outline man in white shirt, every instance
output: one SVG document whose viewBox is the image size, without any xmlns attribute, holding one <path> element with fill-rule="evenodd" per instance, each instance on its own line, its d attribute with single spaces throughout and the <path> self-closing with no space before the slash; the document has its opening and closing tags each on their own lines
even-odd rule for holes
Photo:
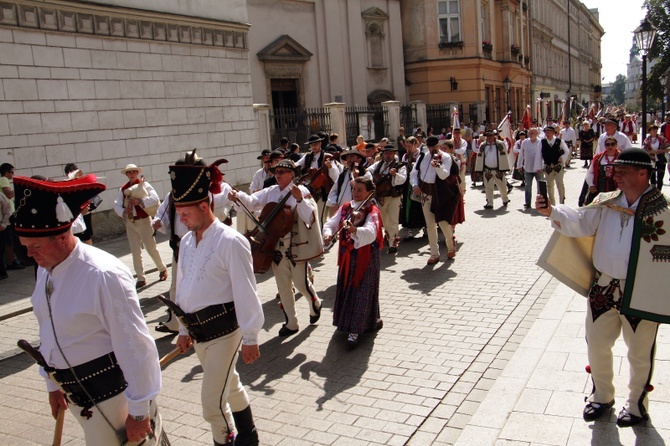
<svg viewBox="0 0 670 446">
<path fill-rule="evenodd" d="M 542 155 L 547 182 L 548 193 L 550 200 L 555 203 L 555 197 L 554 186 L 558 187 L 559 199 L 562 205 L 565 200 L 565 188 L 563 179 L 565 172 L 565 166 L 568 161 L 570 155 L 570 151 L 564 141 L 556 137 L 556 128 L 552 125 L 548 125 L 544 127 L 545 138 L 541 138 L 542 150 Z"/>
<path fill-rule="evenodd" d="M 262 164 L 261 168 L 256 171 L 252 177 L 252 180 L 249 187 L 249 193 L 253 193 L 262 189 L 264 183 L 271 175 L 269 169 L 271 165 L 270 156 L 272 152 L 268 149 L 263 149 L 261 153 L 257 158 Z M 249 231 L 254 229 L 255 225 L 249 216 L 244 212 L 238 212 L 237 217 L 236 228 L 241 234 L 245 234 Z"/>
<path fill-rule="evenodd" d="M 264 323 L 263 311 L 257 293 L 250 246 L 246 238 L 217 219 L 210 206 L 210 193 L 217 194 L 221 192 L 222 175 L 217 166 L 226 160 L 219 160 L 208 166 L 189 164 L 169 166 L 173 192 L 173 202 L 180 220 L 190 230 L 180 241 L 175 303 L 162 299 L 180 318 L 180 334 L 176 343 L 184 354 L 193 346 L 203 369 L 201 398 L 204 418 L 210 425 L 215 446 L 234 444 L 258 445 L 259 441 L 247 393 L 241 383 L 235 366 L 240 348 L 243 361 L 249 365 L 260 357 L 258 335 Z"/>
<path fill-rule="evenodd" d="M 542 144 L 539 138 L 539 131 L 536 127 L 532 127 L 528 130 L 529 138 L 524 140 L 521 144 L 518 158 L 517 159 L 517 169 L 524 172 L 525 201 L 524 208 L 527 209 L 531 207 L 532 193 L 532 184 L 534 179 L 539 190 L 539 181 L 544 178 L 544 165 L 542 157 Z"/>
<path fill-rule="evenodd" d="M 402 185 L 406 184 L 407 176 L 407 168 L 399 163 L 396 155 L 397 149 L 392 144 L 388 143 L 382 150 L 382 159 L 368 168 L 367 172 L 371 174 L 377 189 L 376 196 L 378 200 L 383 224 L 389 245 L 388 253 L 396 253 L 399 245 L 399 226 L 400 208 L 402 197 Z"/>
<path fill-rule="evenodd" d="M 653 164 L 649 155 L 643 149 L 628 149 L 621 152 L 613 164 L 614 174 L 619 190 L 598 195 L 591 205 L 576 210 L 564 205 L 551 206 L 539 194 L 536 199 L 536 210 L 549 217 L 553 228 L 568 237 L 580 237 L 595 236 L 592 255 L 595 276 L 588 294 L 585 334 L 593 389 L 583 412 L 584 421 L 593 421 L 609 413 L 614 404 L 615 393 L 612 349 L 621 333 L 625 341 L 630 369 L 627 400 L 617 419 L 618 427 L 630 427 L 648 419 L 647 408 L 654 361 L 659 310 L 667 312 L 667 293 L 661 291 L 666 284 L 664 260 L 653 257 L 653 252 L 667 243 L 667 233 L 654 230 L 668 215 L 668 200 L 650 185 L 650 175 Z M 636 311 L 640 304 L 655 300 L 657 313 Z M 640 270 L 652 269 L 654 273 L 639 281 Z"/>
<path fill-rule="evenodd" d="M 303 186 L 297 186 L 293 182 L 297 169 L 293 161 L 284 159 L 273 168 L 277 184 L 250 195 L 240 191 L 232 191 L 229 196 L 232 201 L 242 201 L 251 211 L 261 210 L 271 203 L 280 203 L 291 208 L 293 221 L 292 229 L 285 234 L 277 234 L 278 240 L 275 249 L 275 255 L 271 265 L 273 271 L 286 321 L 279 331 L 279 337 L 285 337 L 297 333 L 300 327 L 295 304 L 294 286 L 308 300 L 310 316 L 309 323 L 314 324 L 319 320 L 321 312 L 321 301 L 308 278 L 308 261 L 323 254 L 323 245 L 320 226 L 317 214 L 317 206 L 308 189 Z"/>
<path fill-rule="evenodd" d="M 295 165 L 299 170 L 301 175 L 307 174 L 313 171 L 312 169 L 322 169 L 329 180 L 330 185 L 325 186 L 319 189 L 313 190 L 313 197 L 317 204 L 320 228 L 328 217 L 325 211 L 325 203 L 333 183 L 336 181 L 340 172 L 336 163 L 333 156 L 325 153 L 322 149 L 323 139 L 318 135 L 311 135 L 306 143 L 310 148 L 310 152 L 306 153 Z M 311 189 L 316 189 L 312 186 Z"/>
<path fill-rule="evenodd" d="M 505 175 L 509 168 L 509 160 L 505 143 L 501 141 L 497 140 L 497 130 L 487 130 L 485 133 L 486 141 L 479 148 L 479 153 L 476 160 L 475 171 L 481 173 L 485 188 L 486 198 L 486 202 L 485 209 L 493 209 L 494 189 L 496 185 L 498 187 L 504 207 L 508 205 L 509 201 L 507 193 L 508 189 L 506 184 Z"/>
<path fill-rule="evenodd" d="M 372 179 L 372 175 L 364 166 L 366 159 L 364 155 L 354 148 L 350 148 L 341 153 L 340 158 L 343 168 L 337 179 L 334 183 L 328 196 L 326 205 L 332 210 L 331 215 L 344 204 L 352 200 L 352 188 L 351 181 L 358 176 L 364 176 Z"/>
<path fill-rule="evenodd" d="M 139 176 L 143 169 L 134 164 L 129 164 L 120 172 L 128 177 L 128 182 L 120 187 L 114 205 L 114 210 L 119 217 L 123 219 L 132 255 L 134 269 L 137 276 L 136 288 L 146 287 L 146 279 L 142 259 L 142 246 L 146 250 L 154 262 L 159 272 L 159 281 L 167 280 L 168 273 L 158 251 L 151 223 L 151 216 L 155 214 L 160 202 L 157 192 L 149 183 Z M 143 186 L 146 190 L 147 196 L 142 198 L 135 198 L 131 196 L 126 196 L 123 192 L 132 187 Z M 152 208 L 153 212 L 148 209 Z"/>
<path fill-rule="evenodd" d="M 626 135 L 618 130 L 618 123 L 609 118 L 603 121 L 604 129 L 606 131 L 599 136 L 597 146 L 594 155 L 605 151 L 605 140 L 609 137 L 614 137 L 617 141 L 617 146 L 619 150 L 627 149 L 632 147 L 630 140 Z"/>
<path fill-rule="evenodd" d="M 563 120 L 563 127 L 560 131 L 559 135 L 561 140 L 565 142 L 570 152 L 566 166 L 570 164 L 571 157 L 572 157 L 576 149 L 577 140 L 577 136 L 575 130 L 571 126 L 570 120 Z"/>
<path fill-rule="evenodd" d="M 413 194 L 422 196 L 422 209 L 426 224 L 426 229 L 430 251 L 430 256 L 427 261 L 427 265 L 433 265 L 439 262 L 440 256 L 438 241 L 437 224 L 435 215 L 431 208 L 437 178 L 444 180 L 449 176 L 452 164 L 452 157 L 440 150 L 438 137 L 432 135 L 426 139 L 428 151 L 420 154 L 410 174 L 410 182 Z M 440 221 L 439 225 L 445 237 L 445 243 L 447 247 L 447 258 L 451 261 L 455 256 L 455 246 L 453 238 L 453 231 L 450 222 Z"/>
<path fill-rule="evenodd" d="M 164 444 L 162 425 L 155 401 L 161 387 L 161 376 L 157 350 L 141 311 L 131 272 L 119 259 L 97 248 L 83 243 L 72 234 L 71 225 L 92 197 L 105 190 L 105 186 L 97 182 L 94 174 L 68 181 L 52 182 L 20 177 L 14 179 L 17 196 L 22 197 L 17 203 L 15 228 L 21 242 L 38 264 L 36 285 L 31 300 L 39 326 L 41 356 L 45 359 L 39 372 L 45 377 L 53 417 L 69 407 L 84 431 L 86 444 L 108 446 L 147 440 L 147 445 Z"/>
</svg>

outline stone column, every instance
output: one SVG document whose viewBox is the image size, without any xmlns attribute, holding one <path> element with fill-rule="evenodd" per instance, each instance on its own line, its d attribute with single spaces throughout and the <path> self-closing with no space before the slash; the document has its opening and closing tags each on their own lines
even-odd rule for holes
<svg viewBox="0 0 670 446">
<path fill-rule="evenodd" d="M 414 105 L 416 112 L 416 123 L 412 123 L 412 125 L 417 123 L 421 125 L 424 130 L 427 129 L 427 121 L 426 106 L 425 101 L 418 100 L 416 101 L 412 101 L 410 104 Z"/>
<path fill-rule="evenodd" d="M 345 103 L 336 103 L 330 103 L 324 104 L 324 108 L 329 112 L 330 116 L 331 132 L 336 132 L 339 136 L 339 141 L 341 146 L 346 146 L 347 144 L 346 130 L 345 109 Z"/>
<path fill-rule="evenodd" d="M 257 120 L 258 120 L 259 136 L 259 142 L 261 150 L 265 149 L 272 150 L 272 145 L 270 129 L 270 106 L 267 104 L 253 104 L 254 113 Z"/>
<path fill-rule="evenodd" d="M 388 127 L 389 131 L 388 136 L 391 141 L 398 135 L 398 131 L 400 126 L 400 101 L 386 101 L 382 103 L 383 108 L 386 110 L 388 119 Z"/>
</svg>

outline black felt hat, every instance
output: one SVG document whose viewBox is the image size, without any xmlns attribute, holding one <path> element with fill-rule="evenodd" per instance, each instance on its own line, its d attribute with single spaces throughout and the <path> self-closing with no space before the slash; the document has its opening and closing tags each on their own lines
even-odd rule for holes
<svg viewBox="0 0 670 446">
<path fill-rule="evenodd" d="M 427 147 L 433 147 L 439 144 L 439 140 L 437 136 L 431 135 L 426 139 L 426 143 Z"/>
<path fill-rule="evenodd" d="M 216 194 L 221 192 L 221 183 L 223 179 L 223 175 L 218 166 L 223 163 L 227 163 L 226 159 L 220 159 L 209 165 L 197 165 L 192 163 L 196 158 L 195 149 L 191 152 L 187 152 L 185 158 L 187 163 L 168 166 L 172 185 L 171 195 L 175 207 L 194 205 L 207 199 L 210 192 Z"/>
<path fill-rule="evenodd" d="M 392 144 L 388 144 L 381 150 L 384 152 L 396 152 L 398 149 Z"/>
<path fill-rule="evenodd" d="M 289 159 L 282 159 L 278 164 L 273 167 L 270 168 L 270 171 L 274 173 L 277 168 L 282 168 L 292 170 L 294 173 L 298 173 L 298 169 L 293 161 Z"/>
<path fill-rule="evenodd" d="M 104 184 L 98 183 L 95 175 L 91 174 L 72 180 L 54 182 L 18 176 L 14 177 L 15 203 L 14 221 L 16 235 L 23 237 L 43 237 L 54 236 L 66 232 L 77 217 L 93 197 L 103 192 L 106 188 Z"/>
<path fill-rule="evenodd" d="M 362 160 L 366 158 L 364 154 L 363 154 L 355 148 L 351 147 L 341 152 L 340 157 L 340 159 L 344 159 L 349 156 L 352 155 L 356 155 Z"/>
<path fill-rule="evenodd" d="M 654 166 L 651 157 L 647 151 L 639 148 L 631 148 L 622 150 L 612 164 L 613 165 L 629 165 L 643 168 L 652 169 Z"/>
<path fill-rule="evenodd" d="M 258 160 L 261 160 L 262 158 L 271 154 L 271 151 L 268 149 L 263 149 L 261 153 L 262 154 L 257 157 Z"/>
<path fill-rule="evenodd" d="M 323 139 L 321 136 L 314 134 L 309 137 L 307 142 L 304 143 L 308 145 L 316 142 L 320 142 L 324 140 Z"/>
</svg>

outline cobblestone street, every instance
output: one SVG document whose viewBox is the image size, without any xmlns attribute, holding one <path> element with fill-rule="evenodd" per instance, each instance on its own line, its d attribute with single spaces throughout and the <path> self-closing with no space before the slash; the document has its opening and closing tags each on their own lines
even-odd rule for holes
<svg viewBox="0 0 670 446">
<path fill-rule="evenodd" d="M 497 192 L 493 210 L 484 210 L 484 193 L 481 187 L 473 189 L 467 177 L 466 223 L 457 227 L 458 252 L 455 261 L 446 261 L 446 250 L 442 242 L 442 262 L 429 267 L 427 239 L 418 237 L 402 243 L 396 256 L 383 253 L 380 300 L 384 328 L 376 334 L 363 336 L 358 347 L 350 351 L 345 346 L 346 335 L 335 332 L 331 319 L 337 266 L 335 249 L 314 265 L 315 287 L 325 306 L 317 326 L 308 326 L 308 305 L 302 297 L 296 304 L 302 325 L 299 334 L 286 338 L 276 337 L 283 319 L 275 299 L 276 287 L 271 273 L 258 277 L 258 287 L 267 320 L 260 337 L 262 358 L 252 365 L 238 364 L 238 370 L 252 400 L 252 407 L 263 445 L 454 445 L 465 431 L 460 444 L 478 446 L 490 440 L 467 427 L 477 413 L 492 388 L 510 372 L 506 367 L 522 344 L 544 336 L 536 324 L 532 336 L 526 337 L 554 292 L 563 293 L 553 316 L 560 321 L 565 312 L 583 310 L 581 300 L 534 265 L 551 233 L 548 221 L 533 210 L 523 211 L 523 189 L 515 186 L 508 208 L 503 208 Z M 17 445 L 51 444 L 54 422 L 50 415 L 44 383 L 32 361 L 16 348 L 16 340 L 24 338 L 36 344 L 38 339 L 36 322 L 25 298 L 31 293 L 32 269 L 11 272 L 0 293 L 0 388 L 4 397 L 0 403 L 0 444 Z M 201 416 L 200 401 L 201 369 L 194 354 L 175 360 L 164 369 L 159 405 L 173 445 L 211 445 L 210 429 Z M 581 420 L 582 394 L 587 387 L 582 321 L 578 312 L 571 325 L 556 329 L 556 335 L 571 335 L 557 351 L 579 352 L 570 358 L 574 371 L 580 370 L 581 387 L 559 375 L 528 378 L 571 391 L 573 399 L 560 410 L 588 433 L 588 425 Z M 670 358 L 666 327 L 660 329 L 656 383 L 650 412 L 657 422 L 656 429 L 647 429 L 650 441 L 636 444 L 661 445 L 669 440 L 670 427 L 657 410 L 670 400 L 670 373 L 666 367 Z M 167 290 L 169 282 L 160 282 L 154 270 L 139 298 L 161 354 L 170 351 L 174 337 L 158 337 L 153 328 L 166 312 L 152 297 Z M 578 159 L 566 173 L 567 204 L 575 205 L 585 171 Z M 83 434 L 72 414 L 67 414 L 62 444 L 83 445 Z M 97 245 L 131 264 L 127 243 L 124 237 Z M 569 444 L 545 438 L 496 443 L 499 431 L 489 444 Z M 513 419 L 528 430 L 542 422 L 539 418 Z M 514 361 L 521 372 L 532 374 L 537 363 Z M 164 237 L 159 245 L 164 261 L 172 259 Z M 616 441 L 590 444 L 626 444 L 630 429 Z M 516 404 L 523 387 L 506 399 Z M 574 440 L 573 444 L 587 444 L 591 437 Z M 509 426 L 506 438 L 517 438 Z M 624 381 L 617 383 L 617 390 L 625 390 Z"/>
</svg>

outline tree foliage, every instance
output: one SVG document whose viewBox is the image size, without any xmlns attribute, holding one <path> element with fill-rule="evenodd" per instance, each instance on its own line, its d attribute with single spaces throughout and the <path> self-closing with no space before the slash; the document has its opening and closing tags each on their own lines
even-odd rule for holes
<svg viewBox="0 0 670 446">
<path fill-rule="evenodd" d="M 662 100 L 664 94 L 661 82 L 661 78 L 670 66 L 670 0 L 645 0 L 644 5 L 647 9 L 647 17 L 652 24 L 657 28 L 657 33 L 651 49 L 647 57 L 648 61 L 652 59 L 656 59 L 656 64 L 651 70 L 647 80 L 647 86 L 648 98 L 651 100 Z M 670 83 L 670 75 L 668 80 Z"/>
<path fill-rule="evenodd" d="M 615 80 L 612 84 L 611 92 L 606 98 L 605 102 L 616 104 L 623 104 L 625 101 L 625 96 L 626 76 L 620 74 L 617 75 Z"/>
</svg>

